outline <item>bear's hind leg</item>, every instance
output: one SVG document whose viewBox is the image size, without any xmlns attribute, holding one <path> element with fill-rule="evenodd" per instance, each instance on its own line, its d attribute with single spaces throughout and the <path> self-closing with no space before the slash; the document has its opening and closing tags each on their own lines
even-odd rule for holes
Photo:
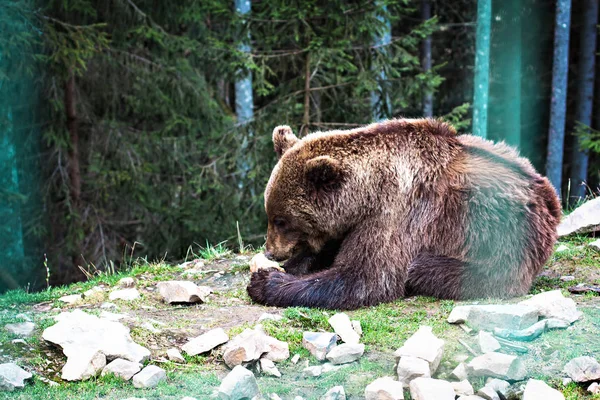
<svg viewBox="0 0 600 400">
<path fill-rule="evenodd" d="M 463 279 L 465 270 L 463 262 L 454 258 L 443 256 L 438 256 L 425 253 L 418 256 L 410 263 L 408 270 L 408 276 L 406 284 L 406 295 L 411 296 L 415 295 L 430 296 L 442 299 L 458 299 L 462 298 L 463 288 Z"/>
</svg>

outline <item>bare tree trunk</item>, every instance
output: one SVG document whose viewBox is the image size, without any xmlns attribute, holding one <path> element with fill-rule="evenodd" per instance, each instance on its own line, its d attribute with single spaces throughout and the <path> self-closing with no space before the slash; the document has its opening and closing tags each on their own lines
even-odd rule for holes
<svg viewBox="0 0 600 400">
<path fill-rule="evenodd" d="M 432 66 L 431 51 L 432 40 L 431 39 L 431 34 L 424 39 L 422 46 L 422 66 L 423 72 L 429 72 Z M 423 113 L 425 117 L 433 117 L 433 99 L 431 91 L 428 90 L 424 95 L 423 102 Z M 431 4 L 430 0 L 422 0 L 421 5 L 421 17 L 425 22 L 431 18 Z"/>
<path fill-rule="evenodd" d="M 75 78 L 74 73 L 70 70 L 65 86 L 65 108 L 67 120 L 67 128 L 69 132 L 70 140 L 70 145 L 68 155 L 68 171 L 70 182 L 70 197 L 72 210 L 71 211 L 72 214 L 78 214 L 80 209 L 81 189 L 81 176 L 79 158 L 79 137 L 77 115 L 76 110 L 75 87 Z M 81 243 L 74 243 L 75 250 L 72 256 L 72 260 L 75 267 L 78 265 L 79 256 L 81 253 Z M 72 222 L 78 225 L 74 229 L 79 230 L 79 220 L 80 216 L 76 215 Z"/>
<path fill-rule="evenodd" d="M 302 129 L 302 135 L 306 135 L 309 131 L 310 117 L 310 52 L 307 52 L 305 62 L 305 71 L 304 94 L 304 113 Z"/>
</svg>

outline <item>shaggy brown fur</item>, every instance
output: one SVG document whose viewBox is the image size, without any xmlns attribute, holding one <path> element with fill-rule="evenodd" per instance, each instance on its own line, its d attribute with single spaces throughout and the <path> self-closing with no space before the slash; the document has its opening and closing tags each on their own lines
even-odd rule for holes
<svg viewBox="0 0 600 400">
<path fill-rule="evenodd" d="M 420 294 L 450 299 L 518 296 L 526 293 L 552 251 L 561 212 L 557 196 L 547 179 L 539 175 L 527 160 L 519 157 L 514 149 L 469 135 L 457 136 L 452 126 L 430 119 L 402 119 L 383 122 L 352 130 L 314 133 L 299 141 L 288 127 L 277 127 L 272 136 L 280 159 L 273 171 L 265 193 L 265 204 L 268 220 L 267 256 L 277 260 L 288 260 L 284 266 L 287 273 L 271 270 L 262 270 L 252 275 L 247 293 L 258 303 L 277 306 L 303 306 L 336 309 L 351 309 L 390 301 L 406 295 Z"/>
</svg>

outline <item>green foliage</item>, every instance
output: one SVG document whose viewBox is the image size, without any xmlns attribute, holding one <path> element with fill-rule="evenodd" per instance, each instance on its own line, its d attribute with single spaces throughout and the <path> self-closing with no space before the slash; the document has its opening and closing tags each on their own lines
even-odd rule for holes
<svg viewBox="0 0 600 400">
<path fill-rule="evenodd" d="M 581 123 L 577 122 L 573 135 L 580 137 L 581 142 L 580 143 L 582 148 L 600 154 L 600 131 L 595 130 Z"/>
</svg>

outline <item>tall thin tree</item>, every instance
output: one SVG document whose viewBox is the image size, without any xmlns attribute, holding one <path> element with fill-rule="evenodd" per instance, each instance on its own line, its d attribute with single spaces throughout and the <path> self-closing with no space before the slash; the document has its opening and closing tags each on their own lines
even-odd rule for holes
<svg viewBox="0 0 600 400">
<path fill-rule="evenodd" d="M 250 72 L 245 73 L 240 71 L 239 75 L 235 83 L 235 109 L 239 123 L 244 124 L 251 120 L 254 114 L 253 107 L 252 76 Z M 237 12 L 244 16 L 250 13 L 251 9 L 251 0 L 235 0 L 235 7 Z M 240 42 L 238 46 L 239 50 L 249 54 L 251 49 L 249 43 L 249 31 L 245 37 L 241 38 Z"/>
<path fill-rule="evenodd" d="M 389 99 L 384 95 L 385 91 L 383 84 L 386 79 L 386 73 L 382 70 L 379 77 L 380 81 L 379 90 L 371 92 L 371 102 L 373 113 L 373 121 L 379 121 L 385 118 L 390 114 L 389 103 Z M 376 17 L 384 26 L 379 35 L 376 36 L 374 43 L 376 50 L 385 54 L 387 46 L 391 43 L 391 23 L 387 16 L 379 15 Z M 385 13 L 387 13 L 387 9 L 384 4 L 381 9 Z"/>
<path fill-rule="evenodd" d="M 486 138 L 487 134 L 487 118 L 488 112 L 490 51 L 491 29 L 491 15 L 492 9 L 491 4 L 491 0 L 478 0 L 477 13 L 476 42 L 474 87 L 473 114 L 473 134 Z"/>
<path fill-rule="evenodd" d="M 429 35 L 422 41 L 422 58 L 421 63 L 424 72 L 430 72 L 432 65 L 432 57 L 431 48 L 432 42 L 431 35 Z M 433 95 L 431 91 L 427 89 L 423 99 L 423 115 L 427 117 L 433 117 Z M 421 5 L 421 17 L 425 22 L 431 18 L 431 0 L 422 0 Z"/>
<path fill-rule="evenodd" d="M 571 0 L 557 0 L 556 7 L 553 60 L 551 106 L 549 135 L 548 139 L 547 154 L 546 174 L 555 188 L 559 196 L 561 191 L 565 129 L 567 89 L 568 67 L 568 60 L 570 33 L 571 11 Z"/>
<path fill-rule="evenodd" d="M 582 25 L 580 31 L 580 38 L 577 91 L 576 104 L 576 121 L 582 125 L 583 133 L 591 126 L 594 91 L 595 69 L 596 45 L 598 17 L 598 10 L 599 0 L 583 0 L 583 11 Z M 570 197 L 581 198 L 585 197 L 587 175 L 589 160 L 588 150 L 582 149 L 580 144 L 581 136 L 576 136 L 574 145 L 571 156 L 571 167 L 570 182 L 571 186 Z"/>
</svg>

